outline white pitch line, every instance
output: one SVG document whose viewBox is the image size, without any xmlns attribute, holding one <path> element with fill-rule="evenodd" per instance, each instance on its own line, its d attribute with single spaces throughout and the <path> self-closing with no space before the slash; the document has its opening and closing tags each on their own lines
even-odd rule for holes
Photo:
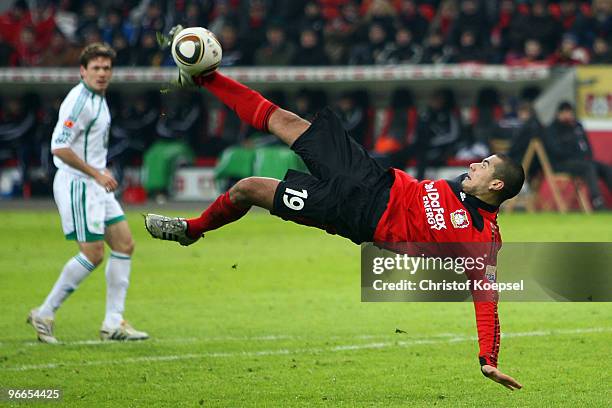
<svg viewBox="0 0 612 408">
<path fill-rule="evenodd" d="M 468 341 L 474 341 L 476 337 L 459 335 L 451 338 L 424 337 L 420 339 L 362 344 L 351 344 L 335 346 L 294 349 L 280 349 L 253 351 L 196 353 L 160 356 L 135 357 L 113 360 L 89 361 L 77 362 L 39 364 L 10 367 L 1 367 L 0 371 L 24 371 L 73 367 L 80 367 L 116 364 L 149 363 L 212 358 L 254 357 L 265 356 L 327 353 L 373 349 L 381 349 L 397 347 L 407 347 L 419 345 L 463 342 Z M 509 333 L 501 336 L 505 338 L 536 337 L 596 333 L 607 333 L 612 332 L 612 327 L 601 327 L 599 328 L 573 329 L 563 329 L 547 331 L 537 331 Z"/>
<path fill-rule="evenodd" d="M 286 340 L 318 340 L 315 338 L 290 335 L 264 335 L 251 337 L 245 336 L 194 337 L 176 338 L 155 338 L 147 340 L 147 344 L 152 343 L 168 344 L 225 342 L 241 342 L 264 341 L 272 342 Z M 123 342 L 96 340 L 78 340 L 76 341 L 60 341 L 60 346 L 110 346 L 133 345 L 139 343 L 129 342 Z M 405 333 L 387 333 L 385 334 L 357 335 L 358 336 L 332 336 L 325 338 L 332 340 L 344 340 L 351 338 L 360 340 L 381 339 L 387 339 L 391 336 L 396 336 L 401 334 L 403 338 L 423 338 L 421 337 L 410 336 Z M 31 347 L 47 347 L 49 346 L 38 341 L 28 341 L 20 344 Z M 448 333 L 440 333 L 429 337 L 436 338 L 445 338 L 456 337 L 458 334 Z"/>
<path fill-rule="evenodd" d="M 147 343 L 170 343 L 174 344 L 185 343 L 212 342 L 218 342 L 241 341 L 245 342 L 252 341 L 268 341 L 291 340 L 295 339 L 295 337 L 290 335 L 264 335 L 266 336 L 243 337 L 237 336 L 215 337 L 196 337 L 174 338 L 156 338 L 147 340 Z M 91 346 L 106 345 L 129 344 L 136 344 L 133 342 L 124 342 L 97 340 L 81 340 L 79 341 L 61 341 L 59 345 L 66 346 L 84 346 L 93 345 Z M 37 341 L 22 343 L 27 346 L 47 346 Z"/>
</svg>

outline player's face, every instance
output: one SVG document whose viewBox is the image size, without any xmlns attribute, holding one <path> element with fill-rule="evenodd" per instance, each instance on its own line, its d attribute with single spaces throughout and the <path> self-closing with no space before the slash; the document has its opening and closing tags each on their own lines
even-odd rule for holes
<svg viewBox="0 0 612 408">
<path fill-rule="evenodd" d="M 97 93 L 104 94 L 109 85 L 112 74 L 112 63 L 110 58 L 102 57 L 97 57 L 89 61 L 87 67 L 80 66 L 80 73 L 83 80 L 87 86 Z"/>
<path fill-rule="evenodd" d="M 496 164 L 501 163 L 501 159 L 494 155 L 484 158 L 481 162 L 470 164 L 467 176 L 462 182 L 462 188 L 466 193 L 477 196 L 485 194 L 492 189 L 497 189 L 497 184 L 499 181 L 493 177 Z"/>
</svg>

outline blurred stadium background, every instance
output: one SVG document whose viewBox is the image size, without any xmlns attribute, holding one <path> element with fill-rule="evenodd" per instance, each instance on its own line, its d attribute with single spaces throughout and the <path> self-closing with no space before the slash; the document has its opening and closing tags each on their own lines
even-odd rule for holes
<svg viewBox="0 0 612 408">
<path fill-rule="evenodd" d="M 170 53 L 158 50 L 154 33 L 167 30 L 175 24 L 208 26 L 218 35 L 224 48 L 223 71 L 255 88 L 274 101 L 310 119 L 324 105 L 333 105 L 353 137 L 385 162 L 429 178 L 452 176 L 467 163 L 495 152 L 509 152 L 521 161 L 531 139 L 540 138 L 547 144 L 555 144 L 555 131 L 549 131 L 559 102 L 570 101 L 587 133 L 594 160 L 612 165 L 612 85 L 608 44 L 611 38 L 612 8 L 609 1 L 433 1 L 429 0 L 207 1 L 112 0 L 90 1 L 17 0 L 3 2 L 0 17 L 0 194 L 3 199 L 49 197 L 54 171 L 48 145 L 61 100 L 78 79 L 78 53 L 84 44 L 102 40 L 111 43 L 119 52 L 108 98 L 113 117 L 109 160 L 122 185 L 120 193 L 126 203 L 142 203 L 147 197 L 163 203 L 169 200 L 211 200 L 234 179 L 253 174 L 282 177 L 286 168 L 301 165 L 268 135 L 257 134 L 204 92 L 161 92 L 175 76 Z M 536 155 L 522 205 L 532 209 L 530 202 L 546 209 L 580 208 L 580 193 L 587 194 L 579 178 L 542 174 Z M 601 209 L 612 204 L 610 193 L 601 180 L 602 197 L 595 205 Z M 538 123 L 520 113 L 535 107 Z M 558 170 L 553 154 L 552 171 Z"/>
<path fill-rule="evenodd" d="M 603 201 L 592 200 L 584 179 L 562 171 L 554 153 L 559 125 L 569 137 L 584 126 L 592 154 L 573 145 L 584 160 L 612 165 L 612 65 L 612 6 L 610 1 L 346 0 L 96 0 L 0 0 L 0 259 L 0 387 L 60 387 L 64 393 L 62 406 L 481 406 L 606 406 L 610 405 L 609 358 L 611 308 L 605 303 L 500 303 L 503 338 L 500 364 L 526 386 L 513 394 L 484 379 L 478 371 L 472 304 L 466 303 L 360 304 L 359 248 L 344 240 L 252 211 L 244 220 L 208 235 L 203 243 L 188 248 L 149 239 L 138 214 L 163 204 L 172 215 L 195 215 L 235 179 L 253 174 L 281 177 L 287 168 L 303 166 L 292 153 L 265 134 L 257 134 L 205 92 L 163 91 L 176 74 L 170 55 L 157 49 L 155 34 L 178 24 L 210 27 L 224 46 L 223 72 L 255 88 L 274 101 L 310 119 L 323 106 L 332 105 L 354 137 L 382 161 L 431 178 L 456 176 L 468 163 L 494 152 L 508 152 L 519 160 L 534 153 L 529 180 L 520 197 L 499 217 L 505 241 L 612 241 L 609 212 L 587 216 L 580 213 L 612 207 L 612 198 L 603 178 L 598 181 Z M 137 344 L 106 344 L 96 340 L 104 305 L 104 274 L 97 270 L 68 302 L 58 318 L 57 335 L 65 344 L 52 350 L 36 342 L 32 329 L 23 323 L 28 312 L 46 293 L 75 244 L 64 240 L 50 190 L 55 170 L 48 149 L 60 102 L 79 78 L 78 55 L 83 45 L 100 39 L 111 43 L 119 52 L 108 97 L 112 118 L 109 164 L 121 182 L 119 193 L 137 244 L 128 304 L 129 318 L 151 334 L 152 340 Z M 575 108 L 578 123 L 555 124 L 558 105 L 566 100 Z M 577 214 L 508 213 L 513 209 L 573 211 Z"/>
</svg>

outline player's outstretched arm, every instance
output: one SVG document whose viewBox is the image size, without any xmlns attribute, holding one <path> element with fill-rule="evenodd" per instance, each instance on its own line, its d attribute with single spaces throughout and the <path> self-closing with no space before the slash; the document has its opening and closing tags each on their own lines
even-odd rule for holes
<svg viewBox="0 0 612 408">
<path fill-rule="evenodd" d="M 513 391 L 516 389 L 520 389 L 523 387 L 520 383 L 510 376 L 505 374 L 495 367 L 488 365 L 482 365 L 481 368 L 482 373 L 488 378 L 496 382 Z"/>
</svg>

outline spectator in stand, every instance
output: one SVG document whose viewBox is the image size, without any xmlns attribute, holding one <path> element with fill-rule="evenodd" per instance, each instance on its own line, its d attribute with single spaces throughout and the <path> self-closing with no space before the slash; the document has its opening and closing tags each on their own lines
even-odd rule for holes
<svg viewBox="0 0 612 408">
<path fill-rule="evenodd" d="M 118 33 L 122 33 L 122 18 L 121 11 L 115 8 L 108 10 L 102 24 L 101 33 L 102 38 L 105 43 L 111 44 L 114 38 Z"/>
<path fill-rule="evenodd" d="M 42 0 L 35 3 L 35 4 L 31 9 L 31 17 L 35 35 L 36 41 L 41 49 L 46 48 L 50 43 L 54 32 L 56 28 L 55 17 L 55 7 L 47 0 Z"/>
<path fill-rule="evenodd" d="M 72 42 L 76 42 L 76 32 L 78 24 L 78 16 L 76 7 L 72 6 L 71 0 L 59 0 L 55 13 L 55 22 L 59 30 Z M 55 168 L 54 164 L 52 167 Z"/>
<path fill-rule="evenodd" d="M 585 48 L 578 46 L 576 35 L 569 33 L 564 34 L 559 48 L 550 58 L 550 63 L 554 65 L 560 65 L 571 66 L 581 64 L 587 64 L 589 61 L 589 53 Z"/>
<path fill-rule="evenodd" d="M 545 0 L 534 0 L 530 18 L 529 16 L 527 27 L 522 27 L 526 30 L 522 34 L 522 39 L 533 38 L 538 40 L 544 49 L 544 53 L 547 55 L 554 51 L 562 33 L 562 27 L 559 22 L 552 18 L 548 11 L 547 5 Z"/>
<path fill-rule="evenodd" d="M 120 108 L 111 126 L 111 141 L 107 159 L 113 164 L 114 173 L 120 186 L 124 188 L 123 181 L 125 168 L 142 157 L 144 153 L 152 143 L 156 135 L 155 131 L 160 111 L 160 94 L 156 91 L 138 94 L 126 103 L 114 103 L 109 106 L 115 106 Z"/>
<path fill-rule="evenodd" d="M 612 64 L 612 53 L 608 44 L 603 37 L 597 37 L 594 42 L 593 47 L 593 51 L 590 62 L 592 64 Z"/>
<path fill-rule="evenodd" d="M 412 33 L 409 29 L 401 27 L 397 30 L 395 36 L 395 42 L 386 46 L 382 54 L 387 54 L 382 57 L 382 59 L 391 64 L 417 64 L 420 62 L 423 55 L 423 49 L 413 40 Z"/>
<path fill-rule="evenodd" d="M 53 156 L 51 152 L 51 140 L 54 128 L 56 124 L 59 113 L 60 107 L 65 95 L 60 94 L 58 95 L 53 95 L 45 101 L 42 105 L 39 117 L 37 120 L 39 125 L 36 132 L 36 136 L 38 143 L 41 148 L 40 155 L 40 161 L 42 173 L 40 173 L 41 180 L 41 184 L 46 185 L 47 192 L 47 196 L 52 195 L 52 190 L 53 178 L 57 169 L 53 163 Z"/>
<path fill-rule="evenodd" d="M 197 92 L 178 91 L 168 94 L 162 101 L 162 109 L 166 114 L 158 117 L 156 127 L 156 133 L 159 137 L 143 155 L 143 185 L 149 196 L 155 197 L 157 203 L 165 203 L 175 169 L 179 166 L 193 162 L 194 154 L 190 146 L 189 139 L 193 136 L 199 137 L 204 133 L 202 129 L 202 116 L 204 112 L 200 103 L 196 98 L 201 98 Z"/>
<path fill-rule="evenodd" d="M 5 104 L 4 117 L 0 125 L 0 149 L 11 153 L 10 157 L 17 158 L 20 178 L 24 195 L 28 197 L 27 189 L 29 185 L 29 180 L 32 150 L 35 148 L 34 143 L 36 135 L 38 107 L 32 104 L 30 94 L 22 97 L 12 97 L 7 100 Z"/>
<path fill-rule="evenodd" d="M 49 46 L 45 48 L 41 55 L 38 65 L 42 67 L 59 67 L 74 66 L 78 64 L 81 50 L 69 42 L 65 37 L 62 32 L 56 29 L 53 34 Z"/>
<path fill-rule="evenodd" d="M 428 22 L 421 14 L 416 4 L 415 0 L 401 0 L 399 8 L 398 19 L 400 28 L 404 28 L 410 30 L 414 42 L 418 44 L 422 43 L 428 28 Z"/>
<path fill-rule="evenodd" d="M 0 37 L 4 38 L 6 42 L 15 47 L 16 47 L 20 40 L 21 32 L 23 28 L 32 25 L 32 21 L 26 0 L 18 0 L 13 5 L 13 6 L 0 16 Z"/>
<path fill-rule="evenodd" d="M 337 18 L 340 13 L 341 8 L 346 4 L 353 0 L 315 0 L 320 4 L 321 8 L 321 12 L 325 20 L 329 21 L 330 20 Z M 361 1 L 358 2 L 361 3 Z"/>
<path fill-rule="evenodd" d="M 308 27 L 315 31 L 316 33 L 320 34 L 323 32 L 325 25 L 325 19 L 323 18 L 320 5 L 315 1 L 308 1 L 304 7 L 304 15 L 301 20 L 299 26 L 304 27 Z"/>
<path fill-rule="evenodd" d="M 509 52 L 505 60 L 505 64 L 513 66 L 547 65 L 548 61 L 543 54 L 541 43 L 536 39 L 528 39 L 525 43 L 523 54 L 518 54 L 513 52 Z"/>
<path fill-rule="evenodd" d="M 313 120 L 318 112 L 326 106 L 327 106 L 327 96 L 325 92 L 321 90 L 300 89 L 297 93 L 294 99 L 295 103 L 294 112 L 301 117 L 307 120 Z"/>
<path fill-rule="evenodd" d="M 35 33 L 33 27 L 29 26 L 22 28 L 18 41 L 15 47 L 16 55 L 16 65 L 22 67 L 32 67 L 37 66 L 40 60 L 40 56 L 42 51 L 35 39 Z"/>
<path fill-rule="evenodd" d="M 508 155 L 518 163 L 521 163 L 531 140 L 535 138 L 543 138 L 545 134 L 544 130 L 531 103 L 526 101 L 520 103 L 517 110 L 519 123 L 519 127 L 515 128 L 511 137 L 511 146 Z M 528 178 L 536 174 L 540 168 L 540 164 L 536 160 L 531 163 L 530 169 L 526 169 L 526 174 Z"/>
<path fill-rule="evenodd" d="M 460 4 L 460 12 L 458 17 L 454 22 L 448 40 L 452 46 L 462 47 L 461 42 L 465 33 L 467 32 L 471 33 L 470 37 L 473 37 L 473 41 L 468 47 L 482 48 L 488 46 L 488 37 L 490 32 L 490 28 L 485 14 L 481 7 L 479 2 L 475 0 L 462 0 Z M 473 54 L 474 50 L 465 50 Z"/>
<path fill-rule="evenodd" d="M 457 5 L 455 0 L 443 0 L 440 4 L 437 12 L 434 18 L 431 22 L 429 30 L 430 33 L 435 32 L 441 35 L 443 42 L 450 34 L 453 26 L 458 14 Z"/>
<path fill-rule="evenodd" d="M 410 145 L 413 140 L 416 127 L 417 112 L 414 104 L 414 100 L 411 90 L 404 88 L 400 88 L 393 91 L 389 106 L 385 110 L 380 131 L 376 138 L 373 153 L 380 155 L 384 157 L 397 152 Z"/>
<path fill-rule="evenodd" d="M 523 51 L 525 42 L 529 37 L 527 33 L 530 29 L 532 14 L 532 6 L 528 4 L 523 4 L 517 7 L 513 0 L 507 0 L 502 2 L 498 25 L 495 26 L 492 31 L 492 39 L 494 44 L 499 43 L 498 49 L 505 55 L 510 52 L 516 55 L 520 55 Z"/>
<path fill-rule="evenodd" d="M 300 23 L 306 12 L 305 10 L 306 4 L 312 0 L 303 0 L 281 1 L 275 0 L 274 7 L 276 10 L 276 14 L 286 25 L 299 31 L 302 27 Z M 321 34 L 325 25 L 325 20 L 320 12 L 319 13 L 321 18 L 319 27 L 312 27 Z M 320 5 L 317 1 L 316 4 L 320 10 Z M 292 35 L 297 35 L 297 33 L 291 32 Z"/>
<path fill-rule="evenodd" d="M 241 31 L 239 37 L 242 39 L 244 50 L 256 50 L 259 46 L 266 41 L 267 33 L 268 29 L 266 20 L 267 16 L 267 8 L 265 2 L 261 0 L 250 0 L 252 1 L 242 3 L 248 4 L 248 8 L 247 13 L 240 13 L 241 22 L 240 27 Z"/>
<path fill-rule="evenodd" d="M 341 6 L 340 10 L 340 14 L 336 17 L 328 21 L 324 29 L 325 37 L 325 46 L 327 55 L 330 57 L 332 64 L 337 65 L 344 64 L 348 61 L 351 45 L 357 42 L 357 37 L 363 23 L 360 16 L 358 7 L 354 1 L 349 1 Z"/>
<path fill-rule="evenodd" d="M 134 51 L 134 64 L 138 66 L 152 67 L 151 66 L 159 67 L 163 60 L 163 53 L 158 46 L 155 32 L 147 31 L 141 34 L 140 47 Z"/>
<path fill-rule="evenodd" d="M 329 60 L 322 45 L 321 46 L 319 36 L 315 30 L 307 27 L 300 32 L 300 44 L 298 49 L 292 59 L 292 65 L 301 66 L 314 66 L 329 65 Z"/>
<path fill-rule="evenodd" d="M 438 90 L 431 96 L 426 110 L 419 114 L 414 143 L 389 156 L 384 163 L 396 168 L 404 168 L 408 160 L 412 158 L 417 159 L 417 179 L 421 180 L 425 178 L 425 171 L 429 166 L 442 164 L 458 150 L 462 137 L 460 116 L 455 107 L 452 94 L 446 90 Z"/>
<path fill-rule="evenodd" d="M 116 57 L 114 61 L 113 65 L 117 67 L 129 66 L 131 63 L 131 48 L 129 47 L 129 43 L 126 37 L 121 33 L 117 33 L 114 37 L 112 43 L 113 48 L 116 52 Z"/>
<path fill-rule="evenodd" d="M 93 32 L 97 32 L 99 34 L 100 30 L 99 23 L 99 15 L 100 15 L 98 7 L 95 3 L 91 1 L 87 1 L 82 5 L 81 12 L 79 17 L 78 24 L 76 31 L 76 36 L 80 39 L 85 43 L 91 43 L 86 37 Z"/>
<path fill-rule="evenodd" d="M 491 63 L 501 63 L 511 49 L 510 38 L 510 33 L 511 23 L 516 20 L 519 20 L 522 16 L 521 14 L 516 12 L 516 8 L 513 0 L 502 0 L 499 6 L 499 13 L 497 19 L 493 24 L 491 31 L 490 38 L 492 48 Z M 512 51 L 517 54 L 519 50 L 517 49 Z"/>
<path fill-rule="evenodd" d="M 261 66 L 285 66 L 290 65 L 295 53 L 295 47 L 291 42 L 287 41 L 284 29 L 282 25 L 278 23 L 271 23 L 266 32 L 266 44 L 262 47 L 256 50 L 255 55 L 255 64 Z"/>
<path fill-rule="evenodd" d="M 146 33 L 151 32 L 155 33 L 164 31 L 165 25 L 160 3 L 157 0 L 147 1 L 148 5 L 146 7 L 143 15 L 139 14 L 138 9 L 132 10 L 131 20 L 138 23 L 135 24 L 136 34 L 131 40 L 135 42 L 139 47 L 142 42 L 141 37 Z"/>
<path fill-rule="evenodd" d="M 86 30 L 82 32 L 81 42 L 87 44 L 95 43 L 100 42 L 102 41 L 101 37 L 100 30 L 92 28 Z"/>
<path fill-rule="evenodd" d="M 562 30 L 566 32 L 574 32 L 575 34 L 579 34 L 574 31 L 576 22 L 582 17 L 582 14 L 576 3 L 576 0 L 560 0 L 559 3 L 559 20 L 561 23 Z"/>
<path fill-rule="evenodd" d="M 575 0 L 561 0 L 558 5 L 559 13 L 559 20 L 561 24 L 563 33 L 572 33 L 577 36 L 579 44 L 584 45 L 591 45 L 594 35 L 593 28 L 585 24 L 587 20 L 586 18 L 578 6 Z"/>
<path fill-rule="evenodd" d="M 348 131 L 351 137 L 353 137 L 360 145 L 368 145 L 367 136 L 368 125 L 367 120 L 367 113 L 363 107 L 358 103 L 356 95 L 350 92 L 345 92 L 340 97 L 337 102 L 334 110 L 342 122 L 344 129 Z"/>
<path fill-rule="evenodd" d="M 111 8 L 106 16 L 104 25 L 101 33 L 103 41 L 107 43 L 113 43 L 115 38 L 118 36 L 122 36 L 129 43 L 131 42 L 135 34 L 133 25 L 128 21 L 124 21 L 121 10 L 117 8 Z"/>
<path fill-rule="evenodd" d="M 450 62 L 454 56 L 454 52 L 451 46 L 445 44 L 442 34 L 436 31 L 432 31 L 426 39 L 423 56 L 421 63 L 426 64 L 437 64 Z"/>
<path fill-rule="evenodd" d="M 390 3 L 389 0 L 370 0 L 369 5 L 367 0 L 362 4 L 362 8 L 367 7 L 364 16 L 365 22 L 371 27 L 376 24 L 382 27 L 389 37 L 393 37 L 395 28 L 397 25 L 397 12 Z"/>
<path fill-rule="evenodd" d="M 364 43 L 359 44 L 352 49 L 349 59 L 349 65 L 364 65 L 385 64 L 389 62 L 384 59 L 388 56 L 388 52 L 384 51 L 392 44 L 388 39 L 388 34 L 382 24 L 375 23 L 370 26 L 368 33 L 368 41 Z"/>
<path fill-rule="evenodd" d="M 219 0 L 214 3 L 214 7 L 211 13 L 211 20 L 209 24 L 208 29 L 210 30 L 218 36 L 220 36 L 224 27 L 230 25 L 236 27 L 238 18 L 235 13 L 230 4 L 229 0 Z"/>
<path fill-rule="evenodd" d="M 609 0 L 593 0 L 592 9 L 592 18 L 587 19 L 587 23 L 597 37 L 605 38 L 609 39 L 612 32 L 612 2 Z"/>
<path fill-rule="evenodd" d="M 545 144 L 553 168 L 559 172 L 566 172 L 583 179 L 589 188 L 594 209 L 605 209 L 604 200 L 597 181 L 601 177 L 609 189 L 612 191 L 612 166 L 594 160 L 592 149 L 585 131 L 580 122 L 576 118 L 573 106 L 568 102 L 561 102 L 558 107 L 556 118 L 546 131 Z"/>
<path fill-rule="evenodd" d="M 459 46 L 453 59 L 453 62 L 462 63 L 481 63 L 486 62 L 487 58 L 486 50 L 477 44 L 476 34 L 467 28 L 464 32 L 463 30 L 460 35 Z"/>
<path fill-rule="evenodd" d="M 17 55 L 13 47 L 7 42 L 3 38 L 0 32 L 0 67 L 15 66 L 17 63 Z"/>
<path fill-rule="evenodd" d="M 209 27 L 210 23 L 208 17 L 213 10 L 213 2 L 208 1 L 200 2 L 190 1 L 192 2 L 188 2 L 185 8 L 185 15 L 183 19 L 184 23 L 184 27 L 200 26 L 205 27 Z"/>
<path fill-rule="evenodd" d="M 237 28 L 231 24 L 226 24 L 221 30 L 219 37 L 219 40 L 222 46 L 223 52 L 221 64 L 222 67 L 249 65 L 250 61 L 247 59 L 249 55 L 243 48 L 240 41 L 239 41 Z"/>
</svg>

